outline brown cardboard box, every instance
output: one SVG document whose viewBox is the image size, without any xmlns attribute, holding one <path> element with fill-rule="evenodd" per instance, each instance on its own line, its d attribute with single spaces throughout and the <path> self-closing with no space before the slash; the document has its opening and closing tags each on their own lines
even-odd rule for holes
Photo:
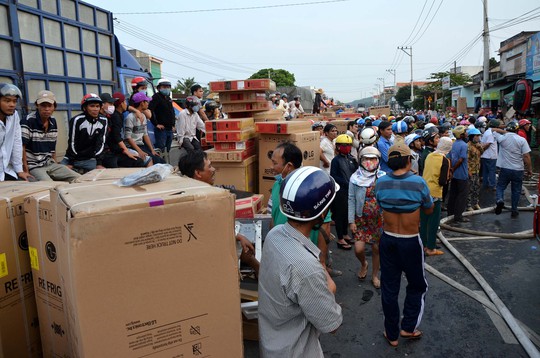
<svg viewBox="0 0 540 358">
<path fill-rule="evenodd" d="M 320 135 L 318 131 L 308 131 L 310 132 L 287 134 L 261 134 L 259 138 L 259 188 L 258 192 L 265 195 L 264 206 L 266 206 L 268 201 L 270 191 L 274 181 L 275 174 L 272 167 L 271 156 L 274 150 L 278 144 L 289 140 L 299 147 L 303 154 L 303 166 L 314 166 L 319 167 L 320 163 Z"/>
<path fill-rule="evenodd" d="M 262 205 L 264 197 L 264 195 L 260 194 L 254 194 L 253 196 L 245 198 L 236 199 L 235 203 L 235 207 L 236 211 L 235 214 L 235 218 L 254 218 L 255 214 L 256 214 L 262 209 Z"/>
<path fill-rule="evenodd" d="M 266 95 L 264 91 L 238 91 L 236 92 L 223 92 L 219 94 L 219 99 L 222 104 L 232 103 L 253 102 L 266 102 L 267 100 Z"/>
<path fill-rule="evenodd" d="M 49 191 L 32 194 L 26 198 L 24 206 L 32 271 L 41 338 L 41 343 L 44 357 L 69 357 L 70 353 L 67 338 L 67 319 L 63 301 L 63 286 L 57 256 L 57 249 L 60 244 L 56 235 L 54 223 L 55 222 L 54 211 L 51 206 Z"/>
<path fill-rule="evenodd" d="M 268 121 L 274 121 L 283 119 L 283 112 L 282 110 L 274 109 L 270 109 L 272 110 L 262 112 L 254 113 L 253 112 L 253 117 L 255 122 Z"/>
<path fill-rule="evenodd" d="M 240 112 L 263 111 L 267 111 L 271 109 L 271 104 L 269 100 L 265 102 L 261 102 L 241 103 L 236 103 L 223 104 L 222 107 L 223 112 L 228 113 Z"/>
<path fill-rule="evenodd" d="M 232 189 L 245 191 L 253 193 L 257 192 L 257 156 L 255 155 L 240 163 L 218 162 L 212 164 L 216 170 L 215 177 L 215 185 L 220 185 Z"/>
<path fill-rule="evenodd" d="M 223 151 L 218 151 L 214 149 L 210 149 L 205 151 L 207 153 L 208 159 L 212 162 L 241 162 L 250 157 L 255 155 L 256 153 L 255 147 L 251 147 L 243 150 Z"/>
<path fill-rule="evenodd" d="M 261 90 L 265 91 L 267 90 L 272 91 L 276 91 L 276 83 L 269 79 L 252 79 L 248 80 L 243 80 L 221 81 L 209 82 L 210 92 L 223 92 L 228 91 L 251 90 Z"/>
<path fill-rule="evenodd" d="M 255 123 L 255 128 L 258 133 L 273 134 L 282 134 L 301 133 L 305 132 L 310 131 L 311 127 L 311 123 L 308 121 L 286 121 L 275 121 L 259 122 Z"/>
<path fill-rule="evenodd" d="M 68 319 L 68 338 L 73 357 L 186 357 L 190 356 L 243 357 L 237 259 L 234 236 L 234 197 L 229 191 L 207 185 L 195 180 L 173 176 L 161 182 L 134 188 L 120 188 L 108 182 L 99 181 L 90 186 L 85 183 L 56 188 L 51 194 L 51 203 L 57 214 L 55 223 L 59 240 L 58 258 L 64 283 L 63 296 Z"/>
<path fill-rule="evenodd" d="M 253 118 L 238 118 L 236 119 L 226 119 L 210 120 L 205 122 L 205 126 L 207 131 L 236 131 L 245 129 L 254 126 L 254 122 Z"/>
<path fill-rule="evenodd" d="M 253 138 L 257 136 L 257 134 L 254 127 L 249 127 L 241 131 L 208 131 L 205 136 L 207 143 L 224 142 L 238 142 L 247 140 Z"/>
<path fill-rule="evenodd" d="M 12 182 L 0 182 L 0 320 L 0 357 L 41 357 L 41 348 L 38 319 L 32 274 L 31 270 L 24 210 L 24 197 L 45 190 L 56 184 L 42 183 Z"/>
<path fill-rule="evenodd" d="M 242 150 L 254 147 L 256 148 L 257 141 L 256 143 L 256 138 L 252 138 L 245 141 L 233 142 L 219 142 L 213 143 L 214 147 L 215 150 L 220 151 L 238 150 Z"/>
<path fill-rule="evenodd" d="M 108 180 L 117 180 L 141 170 L 145 168 L 107 168 L 105 169 L 95 169 L 91 171 L 86 173 L 77 179 L 78 182 L 86 182 Z"/>
<path fill-rule="evenodd" d="M 347 125 L 350 120 L 342 119 L 337 119 L 329 122 L 329 123 L 334 125 L 337 127 L 338 131 L 338 135 L 342 134 L 346 134 L 347 129 Z"/>
</svg>

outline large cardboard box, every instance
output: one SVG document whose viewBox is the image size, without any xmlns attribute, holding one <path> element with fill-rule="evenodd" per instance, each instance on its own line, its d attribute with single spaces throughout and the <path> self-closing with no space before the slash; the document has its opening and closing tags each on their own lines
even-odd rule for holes
<svg viewBox="0 0 540 358">
<path fill-rule="evenodd" d="M 216 170 L 215 177 L 215 185 L 223 186 L 227 188 L 245 191 L 253 193 L 257 193 L 257 156 L 255 155 L 240 163 L 218 162 L 212 164 Z"/>
<path fill-rule="evenodd" d="M 207 143 L 224 142 L 236 142 L 245 141 L 249 139 L 253 138 L 257 136 L 257 134 L 254 127 L 249 127 L 245 129 L 240 131 L 208 131 L 205 136 Z"/>
<path fill-rule="evenodd" d="M 210 92 L 219 92 L 219 93 L 227 91 L 251 90 L 274 91 L 276 90 L 276 83 L 270 79 L 252 79 L 248 80 L 243 80 L 221 81 L 209 82 Z"/>
<path fill-rule="evenodd" d="M 275 174 L 272 166 L 271 157 L 274 150 L 278 144 L 286 141 L 290 141 L 299 147 L 303 155 L 303 166 L 314 166 L 319 167 L 320 163 L 320 135 L 318 131 L 308 131 L 310 132 L 287 134 L 261 134 L 259 138 L 259 188 L 258 192 L 265 195 L 264 205 L 266 206 L 269 197 L 268 192 L 271 188 L 275 179 Z"/>
<path fill-rule="evenodd" d="M 207 131 L 236 131 L 245 129 L 254 126 L 254 122 L 253 118 L 243 118 L 231 119 L 222 119 L 206 121 L 205 126 Z"/>
<path fill-rule="evenodd" d="M 238 91 L 236 92 L 224 92 L 220 93 L 219 98 L 222 104 L 232 103 L 253 102 L 266 102 L 267 100 L 265 92 L 255 91 Z"/>
<path fill-rule="evenodd" d="M 64 303 L 68 319 L 68 338 L 73 357 L 191 357 L 200 356 L 239 357 L 243 356 L 237 258 L 234 237 L 234 197 L 229 191 L 179 176 L 171 176 L 161 182 L 133 188 L 120 188 L 107 181 L 76 184 L 51 190 L 51 205 L 57 214 L 55 225 L 59 238 L 58 259 L 61 269 Z"/>
<path fill-rule="evenodd" d="M 274 121 L 283 119 L 283 111 L 278 109 L 272 109 L 267 111 L 261 112 L 253 113 L 253 117 L 255 122 L 270 121 Z"/>
<path fill-rule="evenodd" d="M 265 102 L 239 103 L 235 103 L 223 104 L 222 107 L 223 112 L 228 113 L 241 112 L 241 113 L 245 112 L 260 111 L 267 111 L 271 109 L 271 104 L 269 100 Z"/>
<path fill-rule="evenodd" d="M 145 168 L 107 168 L 105 169 L 95 169 L 86 173 L 77 179 L 77 182 L 87 182 L 109 180 L 117 180 L 134 173 L 142 170 Z"/>
<path fill-rule="evenodd" d="M 55 230 L 55 213 L 51 206 L 49 191 L 32 194 L 26 198 L 24 206 L 33 279 L 43 354 L 44 357 L 71 357 L 67 337 L 67 319 L 63 301 L 63 286 L 57 256 L 57 251 L 60 245 Z"/>
<path fill-rule="evenodd" d="M 311 123 L 308 121 L 287 121 L 283 120 L 281 121 L 273 121 L 259 122 L 255 123 L 255 128 L 258 133 L 273 134 L 282 134 L 301 133 L 305 132 L 310 131 L 311 127 Z"/>
<path fill-rule="evenodd" d="M 214 149 L 210 149 L 205 151 L 207 154 L 208 159 L 212 162 L 241 162 L 250 157 L 255 155 L 256 153 L 255 147 L 251 147 L 243 150 L 222 151 L 218 151 Z"/>
<path fill-rule="evenodd" d="M 338 135 L 342 134 L 346 134 L 347 129 L 347 125 L 351 120 L 340 119 L 336 119 L 329 122 L 329 123 L 334 125 L 337 127 L 338 131 Z"/>
<path fill-rule="evenodd" d="M 254 147 L 256 148 L 256 144 L 257 144 L 256 138 L 252 138 L 245 141 L 233 142 L 219 142 L 213 143 L 214 147 L 215 150 L 220 151 L 239 150 L 243 150 Z"/>
<path fill-rule="evenodd" d="M 30 263 L 26 225 L 24 211 L 24 197 L 45 190 L 51 187 L 54 183 L 0 182 L 0 320 L 0 357 L 41 357 L 41 348 L 38 319 L 32 273 Z"/>
</svg>

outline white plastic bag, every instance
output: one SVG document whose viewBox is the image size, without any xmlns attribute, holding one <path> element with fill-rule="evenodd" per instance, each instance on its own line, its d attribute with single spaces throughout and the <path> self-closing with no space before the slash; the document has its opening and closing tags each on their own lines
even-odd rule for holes
<svg viewBox="0 0 540 358">
<path fill-rule="evenodd" d="M 173 169 L 172 165 L 166 164 L 156 164 L 152 166 L 126 176 L 119 180 L 113 183 L 121 187 L 132 186 L 138 186 L 158 182 L 164 180 L 168 175 L 172 173 Z"/>
</svg>

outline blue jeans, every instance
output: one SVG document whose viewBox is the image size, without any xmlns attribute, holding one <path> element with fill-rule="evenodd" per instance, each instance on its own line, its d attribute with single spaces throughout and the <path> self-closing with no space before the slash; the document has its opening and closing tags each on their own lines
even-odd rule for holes
<svg viewBox="0 0 540 358">
<path fill-rule="evenodd" d="M 159 130 L 158 128 L 155 128 L 154 132 L 155 142 L 155 148 L 158 148 L 164 152 L 165 147 L 169 153 L 170 151 L 173 138 L 173 131 L 170 129 Z"/>
<path fill-rule="evenodd" d="M 517 211 L 518 204 L 521 193 L 524 171 L 508 169 L 504 168 L 500 168 L 498 181 L 496 188 L 496 202 L 504 202 L 504 192 L 510 182 L 511 185 L 511 211 Z"/>
<path fill-rule="evenodd" d="M 399 328 L 400 312 L 398 300 L 400 288 L 402 272 L 406 275 L 407 281 L 406 294 L 403 311 L 403 317 L 401 321 L 401 329 L 411 333 L 419 326 L 423 314 L 425 297 L 428 287 L 424 271 L 424 255 L 423 246 L 419 235 L 408 237 L 396 237 L 384 232 L 380 240 L 381 282 L 381 297 L 384 316 L 384 324 L 387 337 L 391 340 L 397 340 L 399 335 Z"/>
<path fill-rule="evenodd" d="M 84 160 L 76 160 L 70 161 L 68 157 L 64 157 L 60 164 L 67 165 L 72 165 L 73 169 L 78 170 L 79 170 L 85 173 L 90 171 L 96 169 L 97 163 L 96 159 L 95 158 Z"/>
<path fill-rule="evenodd" d="M 488 188 L 494 188 L 496 184 L 496 159 L 481 158 L 482 172 L 482 188 L 490 187 Z"/>
</svg>

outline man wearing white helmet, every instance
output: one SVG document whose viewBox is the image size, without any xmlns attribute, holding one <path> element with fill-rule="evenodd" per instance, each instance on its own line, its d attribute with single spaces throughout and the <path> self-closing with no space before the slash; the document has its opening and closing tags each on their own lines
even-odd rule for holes
<svg viewBox="0 0 540 358">
<path fill-rule="evenodd" d="M 152 96 L 152 100 L 149 105 L 149 109 L 155 114 L 151 117 L 151 121 L 155 128 L 154 132 L 155 140 L 154 147 L 164 151 L 165 149 L 170 152 L 173 136 L 173 128 L 175 124 L 175 113 L 170 95 L 171 93 L 171 82 L 163 77 L 157 84 L 157 92 Z"/>
<path fill-rule="evenodd" d="M 373 146 L 377 141 L 378 137 L 377 135 L 377 131 L 372 127 L 367 127 L 362 130 L 362 131 L 360 135 L 360 140 L 363 148 L 364 147 L 369 146 Z"/>
<path fill-rule="evenodd" d="M 335 302 L 336 285 L 319 261 L 320 250 L 309 240 L 310 232 L 322 224 L 339 187 L 331 177 L 319 168 L 307 166 L 299 168 L 287 175 L 281 186 L 279 208 L 288 219 L 287 223 L 275 226 L 266 236 L 259 274 L 259 306 L 258 310 L 261 354 L 264 358 L 299 357 L 324 357 L 319 340 L 319 334 L 337 331 L 343 319 L 341 306 Z"/>
<path fill-rule="evenodd" d="M 419 174 L 419 166 L 418 162 L 420 157 L 420 153 L 422 152 L 422 145 L 421 141 L 422 137 L 420 134 L 415 133 L 411 133 L 405 137 L 405 143 L 411 150 L 411 171 L 415 174 Z"/>
<path fill-rule="evenodd" d="M 22 97 L 22 93 L 15 85 L 4 83 L 0 83 L 0 181 L 9 180 L 15 180 L 19 179 L 26 180 L 33 177 L 27 172 L 23 171 L 23 152 L 20 119 L 16 109 L 18 100 Z"/>
</svg>

